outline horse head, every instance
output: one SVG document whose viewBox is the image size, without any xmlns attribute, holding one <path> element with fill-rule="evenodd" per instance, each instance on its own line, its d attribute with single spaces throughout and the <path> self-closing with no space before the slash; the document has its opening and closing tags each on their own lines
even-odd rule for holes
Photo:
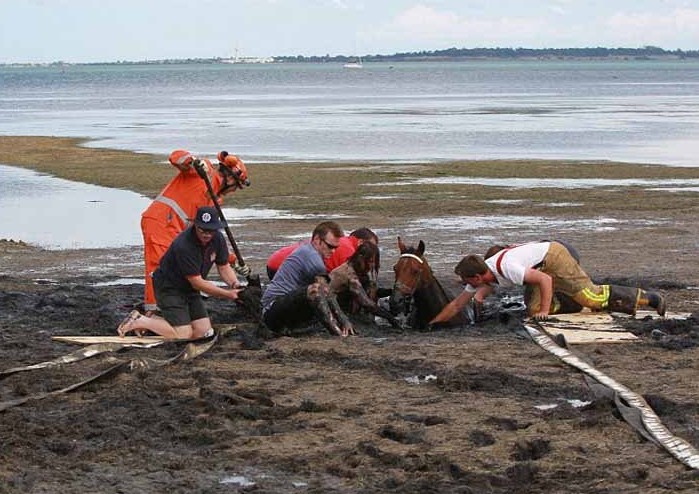
<svg viewBox="0 0 699 494">
<path fill-rule="evenodd" d="M 451 299 L 434 275 L 424 255 L 425 251 L 425 244 L 421 239 L 417 247 L 406 246 L 400 237 L 398 237 L 399 258 L 394 267 L 395 278 L 391 297 L 389 301 L 391 310 L 394 314 L 405 313 L 411 313 L 412 326 L 417 329 L 422 329 L 426 328 L 430 320 L 435 317 Z M 465 320 L 459 319 L 455 324 L 463 324 Z"/>
<path fill-rule="evenodd" d="M 426 278 L 432 277 L 432 272 L 424 257 L 425 247 L 424 241 L 420 240 L 417 248 L 406 246 L 400 237 L 398 237 L 398 246 L 400 254 L 399 258 L 394 267 L 395 278 L 394 285 L 394 294 L 398 293 L 404 297 L 412 297 L 417 289 L 418 289 Z"/>
<path fill-rule="evenodd" d="M 426 321 L 422 321 L 419 307 L 423 305 L 424 299 L 422 295 L 426 287 L 431 287 L 434 282 L 432 271 L 424 255 L 425 249 L 424 241 L 420 240 L 417 247 L 406 246 L 398 236 L 398 247 L 400 254 L 398 260 L 394 266 L 395 277 L 392 294 L 389 300 L 390 309 L 392 313 L 410 315 L 411 319 L 415 320 L 413 324 L 422 327 L 426 326 Z"/>
</svg>

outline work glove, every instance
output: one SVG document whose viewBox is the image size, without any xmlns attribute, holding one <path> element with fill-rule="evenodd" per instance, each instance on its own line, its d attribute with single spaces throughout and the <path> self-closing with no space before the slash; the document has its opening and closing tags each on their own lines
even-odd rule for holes
<svg viewBox="0 0 699 494">
<path fill-rule="evenodd" d="M 238 274 L 246 278 L 249 277 L 252 272 L 251 268 L 247 264 L 245 265 L 241 265 L 236 263 L 233 267 L 237 274 Z"/>
<path fill-rule="evenodd" d="M 197 173 L 201 178 L 205 178 L 207 175 L 206 165 L 203 161 L 198 159 L 194 159 L 193 164 L 193 166 Z"/>
</svg>

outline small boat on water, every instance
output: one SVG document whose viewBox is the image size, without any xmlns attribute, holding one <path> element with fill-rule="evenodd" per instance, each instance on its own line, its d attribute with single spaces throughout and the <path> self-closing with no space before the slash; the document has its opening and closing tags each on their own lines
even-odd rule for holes
<svg viewBox="0 0 699 494">
<path fill-rule="evenodd" d="M 359 69 L 363 68 L 361 57 L 356 57 L 355 59 L 351 59 L 343 65 L 344 68 L 353 69 Z"/>
</svg>

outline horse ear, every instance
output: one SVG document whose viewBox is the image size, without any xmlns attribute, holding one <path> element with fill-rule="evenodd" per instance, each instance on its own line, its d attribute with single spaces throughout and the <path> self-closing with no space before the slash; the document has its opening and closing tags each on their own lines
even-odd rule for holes
<svg viewBox="0 0 699 494">
<path fill-rule="evenodd" d="M 398 236 L 397 244 L 400 252 L 403 253 L 406 251 L 406 247 L 402 240 L 400 236 Z"/>
<path fill-rule="evenodd" d="M 423 241 L 421 240 L 420 239 L 417 250 L 417 254 L 418 256 L 422 256 L 424 253 L 425 249 L 425 245 Z"/>
</svg>

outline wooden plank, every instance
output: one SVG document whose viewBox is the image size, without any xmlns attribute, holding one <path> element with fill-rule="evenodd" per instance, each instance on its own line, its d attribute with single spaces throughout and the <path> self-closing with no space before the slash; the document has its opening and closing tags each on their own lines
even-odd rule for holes
<svg viewBox="0 0 699 494">
<path fill-rule="evenodd" d="M 53 340 L 68 343 L 87 345 L 105 343 L 119 343 L 129 345 L 153 345 L 161 343 L 165 341 L 200 341 L 195 339 L 189 340 L 184 339 L 180 340 L 169 340 L 160 336 L 147 336 L 143 337 L 133 336 L 127 336 L 121 337 L 117 335 L 95 335 L 93 336 L 56 336 L 52 337 Z M 230 324 L 221 324 L 213 326 L 222 336 L 231 331 L 238 329 L 238 325 Z"/>
<path fill-rule="evenodd" d="M 159 336 L 149 336 L 145 337 L 129 336 L 119 337 L 121 336 L 108 336 L 56 336 L 52 337 L 53 340 L 67 343 L 82 344 L 114 343 L 133 344 L 147 344 L 162 343 L 165 339 Z"/>
<path fill-rule="evenodd" d="M 664 317 L 666 319 L 671 319 L 686 320 L 693 314 L 688 312 L 670 312 L 668 311 Z M 646 317 L 650 317 L 653 319 L 664 319 L 660 316 L 654 311 L 641 310 L 643 311 L 637 311 L 635 318 L 638 319 L 643 319 Z"/>
<path fill-rule="evenodd" d="M 568 314 L 554 314 L 550 316 L 552 319 L 563 322 L 576 324 L 595 325 L 610 325 L 614 323 L 614 318 L 611 314 L 604 312 L 596 312 L 584 311 L 584 312 Z"/>
<path fill-rule="evenodd" d="M 567 343 L 574 344 L 597 343 L 618 343 L 623 342 L 638 341 L 638 337 L 629 332 L 621 331 L 606 331 L 588 330 L 566 329 L 545 326 L 546 331 L 552 335 L 562 334 L 565 338 Z"/>
<path fill-rule="evenodd" d="M 560 334 L 564 336 L 567 343 L 574 344 L 597 343 L 614 343 L 636 341 L 637 337 L 618 324 L 618 318 L 606 312 L 594 312 L 586 310 L 580 313 L 568 314 L 557 314 L 552 316 L 552 320 L 546 321 L 541 323 L 546 332 L 554 336 Z"/>
<path fill-rule="evenodd" d="M 650 316 L 654 321 L 663 319 L 655 311 L 640 311 L 634 316 L 616 313 L 612 315 L 604 312 L 593 312 L 586 310 L 580 313 L 568 314 L 558 314 L 551 316 L 550 320 L 543 322 L 542 326 L 551 334 L 556 334 L 563 331 L 570 331 L 570 342 L 586 342 L 590 339 L 596 342 L 606 342 L 627 341 L 637 339 L 620 324 L 625 319 L 644 319 Z M 685 319 L 691 315 L 690 313 L 667 313 L 665 319 Z M 576 336 L 573 331 L 583 332 L 596 332 L 607 335 L 607 337 L 595 336 L 585 337 L 584 335 Z M 612 333 L 618 333 L 624 336 L 613 336 Z"/>
</svg>

